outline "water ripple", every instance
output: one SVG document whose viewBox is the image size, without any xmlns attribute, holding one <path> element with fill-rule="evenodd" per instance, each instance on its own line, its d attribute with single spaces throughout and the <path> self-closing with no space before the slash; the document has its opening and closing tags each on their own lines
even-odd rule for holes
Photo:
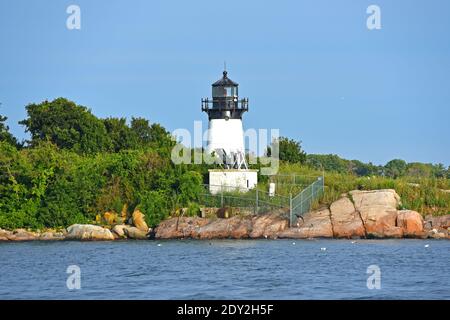
<svg viewBox="0 0 450 320">
<path fill-rule="evenodd" d="M 294 247 L 291 240 L 226 240 L 204 241 L 185 240 L 101 242 L 50 242 L 0 243 L 0 299 L 450 299 L 450 281 L 448 275 L 450 271 L 450 241 L 426 241 L 432 245 L 426 249 L 422 240 L 359 240 L 356 244 L 346 240 L 316 240 L 298 241 Z M 81 267 L 81 290 L 68 290 L 66 286 L 66 268 L 73 263 Z M 381 268 L 381 290 L 371 290 L 367 289 L 367 267 L 374 264 Z"/>
</svg>

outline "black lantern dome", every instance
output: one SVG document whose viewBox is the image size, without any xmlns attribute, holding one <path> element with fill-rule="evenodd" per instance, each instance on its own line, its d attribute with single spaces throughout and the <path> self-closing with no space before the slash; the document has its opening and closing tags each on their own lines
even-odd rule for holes
<svg viewBox="0 0 450 320">
<path fill-rule="evenodd" d="M 238 93 L 238 88 L 239 84 L 228 78 L 227 71 L 223 71 L 223 77 L 212 84 L 212 101 L 207 98 L 202 100 L 202 111 L 208 112 L 209 119 L 242 119 L 242 114 L 246 111 L 248 111 L 248 98 L 246 98 L 239 100 Z M 209 105 L 212 104 L 212 107 Z"/>
<path fill-rule="evenodd" d="M 237 87 L 238 85 L 239 84 L 235 82 L 228 78 L 227 73 L 228 75 L 227 71 L 223 71 L 223 77 L 219 80 L 212 84 L 212 87 Z"/>
</svg>

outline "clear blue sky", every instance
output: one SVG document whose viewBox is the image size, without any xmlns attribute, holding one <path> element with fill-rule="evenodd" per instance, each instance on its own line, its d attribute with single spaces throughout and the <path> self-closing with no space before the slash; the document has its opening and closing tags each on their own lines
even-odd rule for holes
<svg viewBox="0 0 450 320">
<path fill-rule="evenodd" d="M 89 107 L 98 116 L 143 116 L 170 129 L 183 128 L 193 129 L 193 120 L 207 120 L 200 110 L 200 98 L 210 96 L 210 84 L 220 77 L 225 59 L 228 65 L 229 77 L 240 84 L 240 95 L 250 98 L 250 112 L 244 116 L 244 127 L 249 128 L 279 128 L 282 135 L 303 141 L 304 149 L 309 153 L 335 153 L 343 157 L 381 164 L 394 158 L 416 161 L 450 164 L 450 0 L 393 0 L 264 1 L 260 0 L 196 1 L 125 1 L 99 0 L 47 1 L 1 0 L 0 9 L 0 113 L 7 115 L 12 132 L 21 139 L 27 136 L 17 122 L 26 117 L 24 105 L 62 96 Z M 366 26 L 366 9 L 371 3 L 381 6 L 381 30 L 369 31 Z M 67 8 L 71 3 L 81 6 L 81 30 L 66 29 Z"/>
</svg>

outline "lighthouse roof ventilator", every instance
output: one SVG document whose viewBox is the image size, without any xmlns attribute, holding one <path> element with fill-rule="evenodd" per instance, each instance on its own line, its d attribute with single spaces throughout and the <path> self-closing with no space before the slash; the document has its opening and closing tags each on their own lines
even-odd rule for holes
<svg viewBox="0 0 450 320">
<path fill-rule="evenodd" d="M 236 190 L 248 190 L 255 187 L 257 183 L 257 170 L 249 170 L 246 162 L 245 153 L 244 135 L 242 119 L 243 114 L 248 111 L 248 98 L 239 99 L 237 83 L 228 78 L 227 71 L 224 71 L 222 78 L 212 84 L 212 101 L 208 98 L 202 100 L 202 110 L 208 114 L 209 125 L 208 126 L 208 134 L 206 150 L 209 154 L 215 154 L 224 169 L 209 170 L 210 190 L 213 194 L 225 188 L 227 191 Z"/>
</svg>

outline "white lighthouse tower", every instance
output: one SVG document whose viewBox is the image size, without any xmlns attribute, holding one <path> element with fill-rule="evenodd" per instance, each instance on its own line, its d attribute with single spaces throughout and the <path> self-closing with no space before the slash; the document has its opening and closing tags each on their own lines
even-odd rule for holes
<svg viewBox="0 0 450 320">
<path fill-rule="evenodd" d="M 257 170 L 250 170 L 247 165 L 245 156 L 244 133 L 242 120 L 242 116 L 244 112 L 248 111 L 248 98 L 239 99 L 238 92 L 238 84 L 227 77 L 227 71 L 224 71 L 221 79 L 212 84 L 212 100 L 207 98 L 202 100 L 202 110 L 208 114 L 209 125 L 208 128 L 208 138 L 206 150 L 209 154 L 214 154 L 221 165 L 220 169 L 209 170 L 209 177 L 210 191 L 215 194 L 220 190 L 225 190 L 230 191 L 234 189 L 241 191 L 249 190 L 255 187 L 257 183 Z"/>
</svg>

